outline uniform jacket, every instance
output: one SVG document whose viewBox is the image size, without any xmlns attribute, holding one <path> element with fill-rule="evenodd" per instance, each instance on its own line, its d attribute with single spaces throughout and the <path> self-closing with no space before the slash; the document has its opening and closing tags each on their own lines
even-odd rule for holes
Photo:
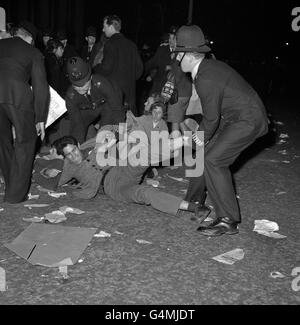
<svg viewBox="0 0 300 325">
<path fill-rule="evenodd" d="M 18 37 L 5 39 L 0 41 L 0 102 L 14 105 L 17 109 L 30 110 L 35 112 L 35 122 L 45 122 L 48 114 L 49 96 L 49 87 L 47 82 L 43 56 L 40 51 L 20 38 Z M 30 88 L 30 80 L 32 87 L 32 92 Z"/>
<path fill-rule="evenodd" d="M 233 123 L 242 120 L 247 121 L 255 127 L 257 131 L 257 136 L 262 136 L 267 132 L 268 128 L 267 116 L 265 108 L 261 100 L 256 92 L 236 71 L 226 64 L 217 60 L 208 59 L 204 59 L 200 65 L 194 82 L 197 93 L 201 101 L 203 113 L 203 119 L 199 129 L 204 131 L 205 141 L 210 140 L 218 129 L 221 118 L 224 123 Z"/>
<path fill-rule="evenodd" d="M 71 133 L 75 128 L 79 129 L 84 127 L 83 122 L 85 110 L 90 110 L 101 109 L 105 104 L 110 114 L 109 124 L 119 124 L 120 122 L 124 122 L 125 117 L 125 113 L 122 102 L 122 93 L 119 87 L 115 84 L 111 82 L 106 78 L 95 73 L 92 77 L 90 95 L 81 95 L 71 86 L 68 90 L 66 96 L 66 105 L 71 124 Z M 76 139 L 81 143 L 86 139 Z M 84 132 L 80 132 L 78 133 L 84 134 Z"/>
<path fill-rule="evenodd" d="M 107 77 L 118 84 L 125 96 L 125 99 L 131 107 L 135 107 L 136 95 L 136 82 L 141 76 L 143 72 L 143 63 L 139 53 L 135 44 L 120 33 L 116 33 L 105 42 L 104 49 L 103 60 L 101 64 L 95 66 L 95 72 Z"/>
</svg>

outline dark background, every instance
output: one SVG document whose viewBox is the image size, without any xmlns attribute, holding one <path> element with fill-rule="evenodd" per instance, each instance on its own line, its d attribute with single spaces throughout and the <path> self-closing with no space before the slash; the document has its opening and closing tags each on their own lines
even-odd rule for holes
<svg viewBox="0 0 300 325">
<path fill-rule="evenodd" d="M 232 0 L 194 0 L 193 18 L 192 23 L 200 26 L 209 39 L 214 42 L 212 48 L 217 58 L 228 62 L 251 79 L 255 78 L 254 74 L 270 73 L 275 74 L 277 79 L 289 81 L 288 89 L 295 87 L 294 81 L 298 81 L 299 69 L 298 59 L 300 46 L 300 32 L 293 32 L 291 25 L 294 18 L 291 14 L 293 7 L 300 7 L 300 1 L 287 1 L 283 0 L 276 2 L 261 0 L 244 1 Z M 39 29 L 50 28 L 55 31 L 61 28 L 66 28 L 69 33 L 70 39 L 76 48 L 80 48 L 84 40 L 84 32 L 87 26 L 93 25 L 97 28 L 100 36 L 102 28 L 102 21 L 104 16 L 110 14 L 116 14 L 120 16 L 123 23 L 122 32 L 137 43 L 140 48 L 146 43 L 154 51 L 159 44 L 161 36 L 172 25 L 180 26 L 188 22 L 189 0 L 124 0 L 120 1 L 114 0 L 0 0 L 0 6 L 5 8 L 8 22 L 16 23 L 23 19 L 31 20 Z"/>
</svg>

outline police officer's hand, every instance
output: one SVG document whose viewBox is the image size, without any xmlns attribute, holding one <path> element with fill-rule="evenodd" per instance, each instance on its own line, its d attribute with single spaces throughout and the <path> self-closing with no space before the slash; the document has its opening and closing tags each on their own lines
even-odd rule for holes
<svg viewBox="0 0 300 325">
<path fill-rule="evenodd" d="M 45 123 L 43 122 L 38 122 L 36 125 L 36 127 L 37 135 L 40 136 L 42 141 L 44 140 L 45 136 Z"/>
</svg>

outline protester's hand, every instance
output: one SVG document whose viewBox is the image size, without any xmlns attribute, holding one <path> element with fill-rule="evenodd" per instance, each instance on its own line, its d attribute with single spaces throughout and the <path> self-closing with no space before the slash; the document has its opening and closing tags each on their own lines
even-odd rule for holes
<svg viewBox="0 0 300 325">
<path fill-rule="evenodd" d="M 117 141 L 117 140 L 114 133 L 110 131 L 102 131 L 100 132 L 99 132 L 96 138 L 96 142 L 95 149 L 96 153 L 101 152 L 105 152 L 114 145 Z"/>
<path fill-rule="evenodd" d="M 42 141 L 44 140 L 45 136 L 45 123 L 43 122 L 38 122 L 36 125 L 37 136 L 39 137 L 40 136 Z"/>
</svg>

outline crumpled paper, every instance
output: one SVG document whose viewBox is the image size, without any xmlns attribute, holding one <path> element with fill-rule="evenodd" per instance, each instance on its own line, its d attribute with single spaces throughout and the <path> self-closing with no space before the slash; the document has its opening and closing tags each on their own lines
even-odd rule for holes
<svg viewBox="0 0 300 325">
<path fill-rule="evenodd" d="M 65 214 L 58 210 L 57 210 L 50 213 L 45 214 L 44 219 L 50 222 L 51 223 L 59 223 L 67 220 Z"/>
<path fill-rule="evenodd" d="M 63 196 L 65 196 L 68 194 L 65 192 L 60 193 L 54 192 L 52 192 L 48 191 L 48 195 L 52 197 L 57 198 L 57 199 Z"/>
<path fill-rule="evenodd" d="M 60 207 L 59 209 L 62 213 L 66 214 L 67 213 L 77 214 L 78 215 L 83 214 L 86 212 L 79 209 L 66 206 L 62 206 L 64 207 Z"/>
<path fill-rule="evenodd" d="M 255 226 L 253 230 L 259 234 L 269 237 L 273 238 L 278 239 L 286 238 L 286 236 L 274 232 L 279 230 L 279 227 L 277 223 L 275 222 L 263 219 L 264 220 L 255 220 Z"/>
</svg>

